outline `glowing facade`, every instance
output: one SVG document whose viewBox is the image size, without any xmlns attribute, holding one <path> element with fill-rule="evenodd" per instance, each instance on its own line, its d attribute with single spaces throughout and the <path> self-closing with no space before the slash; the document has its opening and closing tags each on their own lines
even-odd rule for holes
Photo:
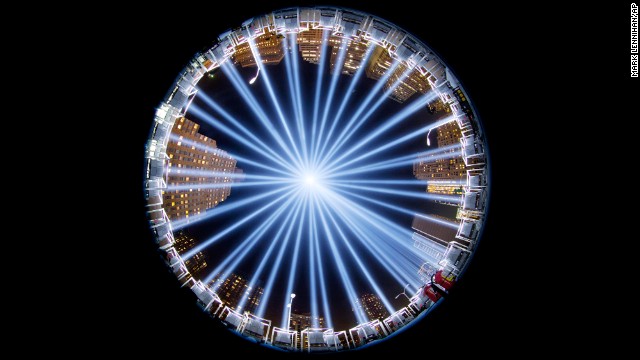
<svg viewBox="0 0 640 360">
<path fill-rule="evenodd" d="M 246 311 L 254 313 L 259 305 L 264 291 L 262 287 L 258 286 L 250 287 L 247 278 L 232 273 L 222 281 L 222 283 L 217 286 L 213 284 L 219 283 L 219 279 L 215 279 L 210 282 L 210 286 L 214 289 L 222 301 L 230 308 L 237 311 Z M 249 297 L 242 309 L 236 309 L 244 297 Z"/>
<path fill-rule="evenodd" d="M 185 261 L 185 265 L 190 273 L 191 275 L 195 276 L 200 274 L 208 265 L 205 257 L 202 252 L 198 252 L 193 256 Z M 175 236 L 175 242 L 174 247 L 178 252 L 181 255 L 190 250 L 196 246 L 196 240 L 186 232 L 182 231 Z"/>
<path fill-rule="evenodd" d="M 169 159 L 167 172 L 168 176 L 168 190 L 164 191 L 164 207 L 168 217 L 172 220 L 197 217 L 225 200 L 230 195 L 232 178 L 230 175 L 236 171 L 236 160 L 232 158 L 224 151 L 217 148 L 215 140 L 198 133 L 199 125 L 181 116 L 172 129 L 166 152 Z M 204 185 L 210 186 L 210 184 L 222 184 L 218 188 L 204 187 Z"/>
<path fill-rule="evenodd" d="M 390 68 L 392 64 L 393 60 L 391 56 L 387 50 L 381 47 L 376 47 L 374 51 L 366 69 L 366 73 L 367 77 L 371 79 L 378 80 L 384 76 Z"/>
<path fill-rule="evenodd" d="M 358 69 L 363 66 L 362 62 L 364 59 L 368 46 L 367 42 L 356 40 L 348 40 L 346 43 L 346 51 L 344 63 L 340 70 L 341 74 L 353 76 Z M 337 61 L 339 51 L 343 45 L 340 42 L 337 46 L 332 46 L 330 63 L 330 67 L 332 74 L 335 70 L 335 66 Z"/>
<path fill-rule="evenodd" d="M 413 169 L 416 178 L 422 180 L 436 181 L 449 180 L 456 180 L 460 181 L 466 178 L 466 167 L 459 149 L 454 149 L 447 151 L 453 155 L 448 158 L 438 158 L 434 160 L 429 159 L 436 156 L 426 156 L 418 158 Z M 457 123 L 453 122 L 440 126 L 437 130 L 437 147 L 443 147 L 459 143 L 462 136 L 461 131 Z M 432 182 L 431 185 L 447 186 L 448 182 Z M 443 194 L 448 192 L 439 192 Z"/>
<path fill-rule="evenodd" d="M 312 29 L 310 30 L 304 31 L 298 34 L 297 41 L 299 46 L 299 50 L 302 56 L 302 59 L 311 63 L 318 64 L 321 55 L 321 51 L 323 39 L 323 29 Z"/>
<path fill-rule="evenodd" d="M 292 313 L 291 316 L 291 320 L 290 329 L 295 331 L 300 332 L 305 329 L 314 327 L 318 327 L 323 328 L 326 326 L 324 318 L 320 316 L 313 316 L 309 313 L 302 314 Z"/>
<path fill-rule="evenodd" d="M 255 48 L 259 55 L 264 65 L 275 65 L 280 63 L 284 56 L 284 51 L 282 45 L 282 37 L 278 36 L 275 32 L 270 32 L 259 36 L 254 40 L 255 44 Z M 234 61 L 244 67 L 256 66 L 255 58 L 248 42 L 246 42 L 237 46 L 234 55 Z"/>
<path fill-rule="evenodd" d="M 370 320 L 381 320 L 387 318 L 389 315 L 389 313 L 384 306 L 381 301 L 379 297 L 374 294 L 363 294 L 359 299 L 359 304 Z"/>
</svg>

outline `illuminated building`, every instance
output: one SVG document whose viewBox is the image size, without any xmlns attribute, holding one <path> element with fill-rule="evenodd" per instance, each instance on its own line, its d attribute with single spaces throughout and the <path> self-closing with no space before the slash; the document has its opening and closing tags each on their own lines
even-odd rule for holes
<svg viewBox="0 0 640 360">
<path fill-rule="evenodd" d="M 442 147 L 457 144 L 459 143 L 462 136 L 460 129 L 456 122 L 451 122 L 441 126 L 437 128 L 437 146 Z"/>
<path fill-rule="evenodd" d="M 343 66 L 341 70 L 341 74 L 352 76 L 361 65 L 367 50 L 367 43 L 359 40 L 348 40 L 346 52 Z M 332 74 L 337 60 L 339 51 L 342 46 L 345 46 L 340 43 L 341 39 L 337 38 L 338 40 L 332 48 L 330 63 L 330 68 Z M 331 42 L 332 46 L 335 42 Z"/>
<path fill-rule="evenodd" d="M 236 167 L 236 160 L 229 156 L 225 151 L 217 149 L 215 140 L 198 133 L 199 125 L 183 117 L 178 119 L 173 127 L 167 147 L 167 156 L 169 157 L 167 187 L 163 195 L 164 199 L 163 206 L 168 216 L 172 221 L 177 219 L 195 217 L 216 206 L 230 196 L 232 177 L 225 174 L 234 174 Z M 185 185 L 193 185 L 193 187 L 172 190 L 171 186 L 183 186 Z M 205 188 L 201 185 L 220 184 L 225 184 L 229 186 L 211 187 Z"/>
<path fill-rule="evenodd" d="M 325 328 L 325 322 L 323 317 L 318 317 L 312 318 L 311 313 L 299 314 L 291 312 L 291 319 L 290 328 L 298 332 L 308 328 Z"/>
<path fill-rule="evenodd" d="M 232 309 L 241 312 L 248 311 L 253 313 L 257 308 L 264 292 L 263 288 L 259 286 L 249 287 L 249 283 L 247 279 L 239 275 L 232 273 L 218 286 L 219 275 L 210 282 L 210 286 L 217 294 L 224 304 L 228 306 Z M 242 309 L 235 309 L 241 301 L 243 296 L 249 296 Z"/>
<path fill-rule="evenodd" d="M 357 306 L 361 307 L 367 316 L 369 320 L 384 319 L 390 315 L 386 309 L 383 305 L 379 297 L 373 294 L 363 294 L 357 303 Z"/>
<path fill-rule="evenodd" d="M 454 195 L 460 195 L 464 194 L 464 186 L 457 184 L 450 184 L 446 182 L 439 183 L 428 183 L 427 188 L 427 192 L 435 194 Z"/>
<path fill-rule="evenodd" d="M 194 238 L 183 231 L 182 231 L 175 235 L 175 240 L 174 247 L 178 252 L 181 255 L 196 246 L 196 242 Z M 184 262 L 190 273 L 194 276 L 198 275 L 201 271 L 207 267 L 207 263 L 204 254 L 201 252 L 199 252 Z"/>
<path fill-rule="evenodd" d="M 393 90 L 389 96 L 397 102 L 402 103 L 418 92 L 425 95 L 431 88 L 428 81 L 428 76 L 422 74 L 415 69 L 409 70 L 409 73 L 404 76 L 408 68 L 404 63 L 400 63 L 395 69 L 384 85 L 384 89 L 387 90 L 397 83 L 397 85 Z M 376 80 L 382 78 L 394 62 L 387 49 L 376 45 L 366 70 L 367 77 Z"/>
<path fill-rule="evenodd" d="M 394 61 L 391 57 L 386 49 L 377 45 L 373 51 L 372 55 L 366 70 L 366 74 L 368 78 L 376 80 L 380 79 L 389 69 Z"/>
<path fill-rule="evenodd" d="M 449 105 L 445 103 L 439 98 L 433 102 L 428 105 L 430 113 L 434 113 L 441 112 L 450 113 L 451 109 Z"/>
<path fill-rule="evenodd" d="M 441 158 L 442 153 L 419 157 L 413 166 L 413 172 L 416 178 L 420 180 L 428 180 L 428 185 L 426 191 L 430 193 L 456 195 L 464 193 L 462 185 L 466 180 L 467 170 L 459 149 L 452 149 L 447 151 L 453 154 L 451 157 Z M 437 146 L 442 147 L 453 145 L 460 144 L 461 132 L 456 122 L 452 122 L 443 125 L 437 128 Z M 430 160 L 430 157 L 436 157 L 436 160 Z M 457 202 L 449 205 L 458 206 Z"/>
<path fill-rule="evenodd" d="M 303 60 L 307 61 L 311 63 L 318 64 L 321 55 L 321 51 L 323 36 L 323 29 L 311 29 L 304 31 L 300 32 L 297 37 L 297 41 Z"/>
<path fill-rule="evenodd" d="M 427 76 L 423 75 L 418 71 L 414 69 L 410 71 L 408 75 L 404 76 L 407 69 L 406 65 L 400 64 L 389 78 L 385 84 L 384 88 L 386 91 L 399 81 L 397 85 L 390 94 L 389 97 L 397 102 L 402 103 L 418 92 L 424 94 L 430 90 L 430 86 L 427 79 Z"/>
<path fill-rule="evenodd" d="M 254 39 L 255 49 L 260 56 L 263 64 L 279 64 L 284 57 L 284 53 L 282 45 L 282 41 L 283 37 L 272 32 L 261 35 Z M 243 67 L 247 67 L 256 66 L 255 59 L 250 47 L 249 42 L 246 42 L 237 46 L 234 56 L 234 62 L 239 64 Z"/>
</svg>

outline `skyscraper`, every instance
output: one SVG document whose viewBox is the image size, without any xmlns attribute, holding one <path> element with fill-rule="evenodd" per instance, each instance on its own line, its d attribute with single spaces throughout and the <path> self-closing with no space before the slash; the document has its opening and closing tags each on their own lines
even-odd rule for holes
<svg viewBox="0 0 640 360">
<path fill-rule="evenodd" d="M 310 313 L 306 313 L 302 314 L 291 312 L 291 320 L 290 327 L 291 329 L 299 332 L 307 328 L 325 328 L 325 322 L 323 317 L 317 317 L 313 318 Z"/>
<path fill-rule="evenodd" d="M 196 246 L 196 241 L 192 236 L 188 234 L 184 231 L 182 231 L 174 235 L 175 242 L 174 247 L 179 254 L 181 255 Z M 185 261 L 185 264 L 190 273 L 195 277 L 204 269 L 208 266 L 204 255 L 202 252 L 198 252 L 193 256 L 189 259 Z"/>
<path fill-rule="evenodd" d="M 197 217 L 207 210 L 216 206 L 230 195 L 233 175 L 236 169 L 236 160 L 231 157 L 224 151 L 217 148 L 215 140 L 198 133 L 199 125 L 183 117 L 177 120 L 172 130 L 166 153 L 170 158 L 169 163 L 167 184 L 168 188 L 163 194 L 164 201 L 163 205 L 168 217 L 172 220 Z"/>
<path fill-rule="evenodd" d="M 366 69 L 366 74 L 368 78 L 376 80 L 380 79 L 389 69 L 394 61 L 391 57 L 386 49 L 377 45 L 375 49 L 374 49 Z"/>
<path fill-rule="evenodd" d="M 394 71 L 385 84 L 384 89 L 387 90 L 398 83 L 390 95 L 390 98 L 397 102 L 402 103 L 418 92 L 424 94 L 430 90 L 430 86 L 426 75 L 422 75 L 417 69 L 408 70 L 404 64 L 400 64 Z M 404 73 L 408 71 L 408 75 Z"/>
<path fill-rule="evenodd" d="M 232 273 L 217 287 L 219 276 L 216 276 L 209 284 L 214 291 L 227 306 L 238 311 L 248 311 L 254 314 L 260 302 L 261 298 L 264 292 L 263 288 L 257 285 L 249 288 L 249 283 L 247 279 L 239 275 Z M 236 309 L 242 300 L 244 296 L 248 297 L 243 308 L 241 309 Z"/>
<path fill-rule="evenodd" d="M 461 131 L 457 123 L 453 121 L 437 128 L 437 146 L 442 147 L 457 144 L 459 144 L 462 136 Z"/>
<path fill-rule="evenodd" d="M 359 40 L 347 40 L 346 47 L 347 45 L 343 66 L 340 70 L 342 74 L 352 76 L 361 65 L 367 50 L 367 43 Z M 330 61 L 330 69 L 333 74 L 338 57 L 339 50 L 344 45 L 338 42 L 337 46 L 333 46 Z"/>
<path fill-rule="evenodd" d="M 443 153 L 419 157 L 413 166 L 413 171 L 416 178 L 422 180 L 428 180 L 426 192 L 431 193 L 455 195 L 464 193 L 462 185 L 466 180 L 466 168 L 459 149 L 452 149 L 444 152 L 444 154 L 451 153 L 451 157 L 439 158 Z M 437 146 L 441 148 L 446 146 L 460 144 L 461 132 L 456 122 L 450 122 L 437 128 Z M 450 203 L 453 205 L 459 205 L 456 203 Z"/>
<path fill-rule="evenodd" d="M 389 89 L 393 86 L 397 85 L 393 90 L 389 96 L 392 100 L 402 103 L 418 92 L 425 95 L 431 88 L 428 81 L 428 74 L 424 75 L 415 69 L 408 70 L 405 64 L 399 64 L 387 80 L 384 86 L 385 91 Z M 389 70 L 394 62 L 387 49 L 376 45 L 371 45 L 377 47 L 374 49 L 366 71 L 367 77 L 377 80 L 383 77 L 385 73 Z M 408 75 L 404 73 L 408 71 Z"/>
<path fill-rule="evenodd" d="M 311 29 L 304 31 L 300 32 L 297 36 L 297 41 L 303 60 L 307 61 L 311 63 L 318 64 L 321 55 L 321 51 L 323 35 L 323 29 Z"/>
<path fill-rule="evenodd" d="M 276 64 L 280 63 L 284 56 L 284 51 L 282 45 L 283 37 L 279 36 L 274 32 L 268 32 L 254 39 L 255 49 L 260 56 L 263 64 Z M 248 42 L 242 44 L 237 46 L 234 56 L 234 62 L 239 64 L 244 67 L 256 66 L 256 62 L 252 51 Z"/>
<path fill-rule="evenodd" d="M 371 321 L 377 319 L 382 320 L 386 318 L 390 315 L 389 313 L 382 303 L 379 297 L 373 294 L 363 294 L 359 300 L 359 306 L 361 306 L 364 312 Z"/>
</svg>

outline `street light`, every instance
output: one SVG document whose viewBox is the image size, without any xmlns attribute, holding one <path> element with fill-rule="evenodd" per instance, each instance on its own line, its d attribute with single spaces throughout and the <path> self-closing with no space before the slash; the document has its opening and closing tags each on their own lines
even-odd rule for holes
<svg viewBox="0 0 640 360">
<path fill-rule="evenodd" d="M 257 79 L 260 72 L 260 67 L 258 64 L 258 67 L 256 75 L 251 79 L 250 78 L 249 84 L 253 84 Z"/>
<path fill-rule="evenodd" d="M 296 295 L 293 292 L 290 296 L 291 298 L 290 302 L 287 306 L 289 309 L 288 324 L 288 330 L 290 330 L 291 313 L 292 311 L 292 302 Z"/>
<path fill-rule="evenodd" d="M 427 136 L 427 138 L 426 142 L 427 146 L 430 146 L 430 141 L 429 136 L 430 132 L 434 129 L 432 128 L 428 131 Z"/>
<path fill-rule="evenodd" d="M 411 284 L 407 284 L 403 289 L 403 292 L 399 293 L 395 298 L 395 299 L 399 299 L 397 298 L 401 295 L 404 295 L 410 302 L 411 300 L 407 295 L 405 291 L 406 291 L 406 288 Z"/>
</svg>

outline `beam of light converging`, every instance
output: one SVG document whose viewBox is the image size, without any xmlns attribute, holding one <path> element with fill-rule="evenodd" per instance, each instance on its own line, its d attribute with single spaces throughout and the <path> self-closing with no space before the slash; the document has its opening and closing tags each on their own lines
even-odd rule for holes
<svg viewBox="0 0 640 360">
<path fill-rule="evenodd" d="M 342 178 L 348 175 L 348 176 L 359 174 L 363 176 L 362 174 L 370 172 L 376 172 L 382 170 L 397 168 L 405 168 L 421 162 L 416 156 L 412 156 L 412 157 L 403 161 L 391 161 L 385 164 L 376 166 L 372 165 L 368 165 L 349 169 L 341 172 L 337 172 L 326 179 L 337 178 Z M 426 162 L 431 163 L 437 160 L 444 160 L 462 157 L 462 150 L 450 152 L 437 155 L 430 156 Z"/>
<path fill-rule="evenodd" d="M 343 195 L 347 197 L 353 197 L 396 211 L 404 214 L 413 216 L 416 215 L 455 229 L 457 229 L 459 225 L 458 223 L 444 220 L 422 214 L 419 214 L 402 207 L 396 206 L 383 201 L 377 200 L 348 191 L 340 189 L 334 189 L 332 190 Z"/>
<path fill-rule="evenodd" d="M 169 167 L 168 172 L 169 176 L 185 176 L 197 178 L 217 178 L 222 179 L 227 178 L 236 181 L 240 179 L 243 180 L 267 180 L 287 182 L 292 181 L 290 177 L 280 177 L 249 174 L 240 174 L 229 172 L 220 171 L 202 170 L 192 169 L 177 167 Z"/>
<path fill-rule="evenodd" d="M 237 260 L 239 256 L 245 256 L 265 234 L 268 230 L 277 225 L 278 218 L 288 210 L 287 206 L 293 202 L 294 198 L 290 196 L 290 198 L 279 206 L 277 209 L 243 240 L 236 246 L 232 252 L 227 255 L 205 279 L 205 283 L 212 281 L 216 276 L 221 275 L 218 279 L 219 282 L 223 282 L 226 275 L 236 267 L 239 263 L 236 263 L 229 265 L 232 261 Z M 291 217 L 291 212 L 290 214 L 284 218 Z M 227 273 L 223 271 L 228 270 Z"/>
<path fill-rule="evenodd" d="M 400 137 L 383 145 L 365 153 L 353 159 L 344 162 L 332 168 L 332 171 L 336 171 L 338 169 L 343 168 L 354 163 L 361 161 L 374 155 L 405 142 L 413 139 L 418 136 L 422 135 L 430 130 L 451 122 L 456 120 L 456 118 L 454 114 L 443 119 L 438 121 L 434 124 L 421 129 L 416 130 L 410 133 Z M 334 165 L 337 161 L 333 160 Z"/>
<path fill-rule="evenodd" d="M 307 151 L 305 141 L 305 135 L 302 110 L 301 101 L 301 96 L 299 78 L 294 74 L 293 63 L 293 58 L 297 59 L 295 33 L 294 33 L 290 52 L 289 39 L 291 38 L 286 35 L 282 42 L 282 46 L 284 55 L 284 60 L 287 77 L 287 81 L 289 88 L 289 93 L 291 101 L 292 112 L 295 116 L 297 133 L 298 133 L 299 143 L 298 147 L 301 148 L 303 164 L 308 167 L 307 159 L 308 159 Z"/>
<path fill-rule="evenodd" d="M 312 118 L 311 129 L 311 137 L 308 145 L 310 146 L 309 153 L 312 153 L 312 147 L 316 140 L 317 124 L 318 120 L 320 103 L 322 84 L 323 77 L 325 65 L 326 62 L 324 58 L 324 54 L 326 54 L 327 50 L 328 43 L 328 39 L 330 31 L 326 30 L 323 30 L 323 38 L 320 53 L 320 57 L 318 67 L 318 71 L 317 75 L 315 92 L 314 97 Z"/>
<path fill-rule="evenodd" d="M 323 195 L 332 201 L 332 205 L 338 208 L 340 207 L 344 207 L 349 210 L 352 214 L 351 218 L 356 217 L 361 219 L 370 224 L 374 227 L 379 229 L 389 236 L 388 241 L 384 242 L 385 243 L 392 242 L 400 246 L 393 249 L 398 252 L 401 247 L 408 251 L 407 255 L 413 255 L 415 250 L 413 247 L 400 239 L 411 237 L 412 232 L 369 209 L 353 201 L 338 195 L 333 191 L 326 191 Z"/>
<path fill-rule="evenodd" d="M 286 248 L 291 232 L 298 217 L 303 200 L 302 198 L 296 198 L 296 201 L 292 209 L 282 223 L 259 263 L 253 273 L 249 277 L 248 290 L 253 289 L 256 285 L 262 274 L 272 253 L 278 244 L 282 248 Z M 234 257 L 234 261 L 226 270 L 227 273 L 232 272 L 237 266 L 246 256 L 251 251 L 254 246 L 246 246 L 243 252 Z M 246 291 L 236 309 L 242 309 L 249 299 L 249 291 Z M 287 228 L 286 233 L 283 237 L 282 234 L 285 230 Z M 278 269 L 273 268 L 274 271 Z M 262 240 L 261 238 L 256 241 Z"/>
<path fill-rule="evenodd" d="M 410 264 L 414 264 L 418 260 L 413 247 L 407 245 L 403 240 L 411 237 L 410 232 L 402 233 L 394 233 L 388 239 L 380 236 L 381 232 L 377 231 L 372 231 L 372 225 L 380 230 L 382 225 L 378 223 L 372 223 L 371 218 L 366 216 L 355 206 L 351 204 L 345 199 L 330 194 L 328 195 L 332 202 L 332 207 L 336 212 L 341 220 L 348 224 L 349 229 L 356 235 L 356 237 L 383 267 L 388 272 L 392 275 L 397 282 L 403 286 L 407 283 L 412 284 L 417 290 L 418 284 L 418 279 L 408 276 L 413 272 L 410 268 Z M 383 229 L 386 234 L 392 233 L 393 229 Z M 393 241 L 397 242 L 401 247 L 391 245 Z M 409 259 L 406 262 L 400 261 L 400 259 Z"/>
<path fill-rule="evenodd" d="M 264 287 L 264 293 L 256 311 L 257 316 L 263 317 L 267 309 L 275 280 L 276 280 L 276 276 L 280 270 L 281 265 L 285 252 L 288 248 L 288 244 L 292 238 L 292 231 L 296 223 L 295 220 L 290 223 L 290 226 L 284 238 L 284 243 L 281 245 Z M 301 205 L 295 213 L 296 218 L 301 214 L 298 224 L 298 232 L 302 230 L 302 225 L 305 221 L 304 216 L 305 209 L 307 208 L 308 196 L 305 196 Z M 299 241 L 296 241 L 296 245 L 298 245 Z M 298 237 L 295 239 L 299 239 L 299 235 Z"/>
<path fill-rule="evenodd" d="M 353 185 L 341 183 L 334 183 L 333 185 L 336 187 L 341 187 L 364 191 L 388 194 L 421 199 L 427 200 L 440 201 L 445 201 L 455 203 L 460 203 L 461 199 L 460 195 L 444 195 L 427 193 L 410 191 L 397 190 L 386 188 L 374 187 L 359 185 Z"/>
<path fill-rule="evenodd" d="M 332 255 L 337 267 L 342 283 L 344 289 L 348 297 L 350 305 L 354 307 L 356 318 L 359 324 L 367 322 L 368 318 L 361 307 L 357 306 L 357 301 L 358 297 L 343 260 L 338 249 L 332 232 L 326 220 L 322 209 L 317 209 L 321 223 L 324 229 L 324 233 L 327 239 Z M 315 192 L 312 196 L 317 200 Z"/>
<path fill-rule="evenodd" d="M 258 137 L 248 129 L 238 120 L 220 106 L 211 98 L 203 92 L 199 91 L 197 96 L 205 102 L 205 104 L 222 115 L 227 120 L 246 136 L 250 139 L 262 149 L 262 151 L 258 153 L 266 152 L 275 160 L 278 165 L 286 167 L 287 161 L 276 152 L 272 148 L 266 144 Z"/>
<path fill-rule="evenodd" d="M 336 88 L 345 59 L 347 47 L 347 42 L 343 39 L 340 44 L 341 44 L 340 48 L 338 52 L 338 57 L 334 65 L 334 72 L 331 77 L 328 94 L 327 93 L 325 104 L 318 134 L 314 140 L 316 144 L 311 144 L 313 147 L 311 163 L 315 164 L 317 161 L 319 146 L 323 137 L 323 135 L 327 120 L 333 100 Z"/>
<path fill-rule="evenodd" d="M 204 215 L 199 216 L 195 218 L 188 218 L 171 221 L 172 230 L 176 231 L 203 221 L 205 220 L 209 220 L 214 217 L 220 216 L 231 211 L 236 210 L 245 206 L 252 205 L 257 202 L 275 195 L 284 191 L 289 190 L 295 186 L 291 185 L 287 187 L 280 188 L 257 195 L 231 203 L 224 202 L 211 210 L 206 211 Z"/>
<path fill-rule="evenodd" d="M 342 242 L 347 248 L 352 258 L 356 263 L 367 280 L 369 284 L 373 289 L 381 300 L 387 310 L 391 314 L 395 312 L 395 308 L 391 304 L 380 287 L 371 274 L 350 243 L 349 238 L 345 235 L 340 226 L 334 217 L 331 210 L 323 199 L 321 199 L 320 204 L 328 216 L 333 225 L 334 229 L 336 229 Z"/>
<path fill-rule="evenodd" d="M 376 217 L 382 218 L 376 214 L 364 217 L 361 213 L 353 213 L 357 219 L 361 219 L 361 225 L 357 225 L 364 233 L 369 234 L 368 238 L 377 239 L 385 254 L 384 258 L 391 263 L 397 263 L 397 267 L 401 269 L 402 277 L 407 281 L 414 284 L 416 280 L 407 277 L 415 267 L 420 265 L 420 259 L 418 255 L 419 250 L 412 246 L 406 241 L 400 241 L 400 239 L 410 239 L 413 233 L 387 220 L 387 223 L 371 220 Z M 352 206 L 348 209 L 353 212 L 357 208 L 363 208 L 352 202 Z M 374 233 L 372 233 L 373 228 L 379 229 Z M 387 238 L 379 236 L 385 234 Z M 373 213 L 369 210 L 368 215 Z M 389 256 L 392 254 L 397 254 L 394 256 Z"/>
<path fill-rule="evenodd" d="M 304 119 L 306 115 L 303 109 L 303 102 L 302 89 L 303 87 L 300 78 L 298 49 L 297 37 L 297 33 L 291 35 L 292 39 L 291 48 L 293 62 L 294 83 L 296 86 L 296 94 L 297 112 L 299 117 L 301 142 L 302 151 L 307 167 L 309 166 L 309 160 L 306 127 L 304 123 Z"/>
<path fill-rule="evenodd" d="M 426 184 L 424 180 L 404 180 L 382 179 L 367 180 L 355 179 L 346 179 L 344 180 L 331 180 L 324 182 L 330 185 L 333 184 L 350 184 L 354 185 L 361 184 L 384 185 L 422 185 Z"/>
<path fill-rule="evenodd" d="M 291 177 L 291 170 L 286 171 L 281 169 L 282 168 L 288 168 L 288 166 L 284 166 L 280 163 L 280 168 L 276 168 L 268 166 L 263 164 L 238 155 L 233 153 L 226 152 L 226 156 L 223 151 L 219 149 L 201 145 L 194 142 L 188 139 L 178 136 L 172 133 L 169 138 L 177 143 L 184 144 L 192 147 L 192 149 L 197 149 L 206 152 L 210 152 L 214 155 L 222 157 L 232 158 L 244 164 L 248 164 L 252 166 L 255 166 L 267 171 L 284 175 L 287 177 Z"/>
<path fill-rule="evenodd" d="M 367 223 L 361 222 L 357 222 L 354 214 L 348 212 L 342 207 L 337 207 L 333 209 L 340 215 L 339 219 L 348 224 L 349 228 L 363 246 L 374 258 L 394 279 L 401 287 L 408 283 L 417 284 L 417 279 L 409 277 L 408 274 L 413 272 L 407 272 L 407 267 L 397 261 L 403 257 L 399 253 L 398 249 L 387 244 L 385 239 L 375 232 L 371 231 Z"/>
<path fill-rule="evenodd" d="M 300 248 L 302 241 L 303 232 L 305 223 L 307 224 L 307 229 L 311 227 L 309 223 L 310 219 L 307 215 L 306 219 L 303 217 L 298 225 L 292 259 L 290 264 L 289 273 L 287 280 L 287 286 L 284 294 L 284 298 L 288 298 L 293 291 L 294 283 L 296 278 L 298 263 L 298 259 L 300 255 Z M 282 312 L 281 323 L 280 327 L 288 329 L 289 325 L 287 322 L 287 307 L 285 303 Z M 311 208 L 309 205 L 309 195 L 307 192 L 305 197 L 307 214 Z"/>
<path fill-rule="evenodd" d="M 322 303 L 323 311 L 324 317 L 325 315 L 326 325 L 331 329 L 333 325 L 329 303 L 326 282 L 324 272 L 324 267 L 322 259 L 320 243 L 316 237 L 314 243 L 314 249 L 316 256 L 316 260 L 318 264 L 318 272 L 320 284 Z M 317 208 L 317 205 L 314 207 Z"/>
<path fill-rule="evenodd" d="M 183 259 L 187 260 L 197 253 L 203 250 L 217 241 L 229 233 L 233 231 L 256 216 L 272 207 L 280 201 L 287 197 L 295 193 L 295 190 L 291 190 L 280 196 L 266 205 L 252 212 L 248 215 L 234 223 L 233 225 L 229 226 L 214 236 L 194 247 L 183 255 Z M 238 207 L 247 205 L 247 203 L 240 204 L 239 201 L 228 206 L 223 210 L 229 211 L 230 208 L 234 207 L 234 209 Z M 271 196 L 275 193 L 281 192 L 289 189 L 288 187 L 284 187 L 273 191 L 274 192 L 266 193 L 269 195 L 262 194 L 263 197 Z M 220 213 L 222 211 L 214 211 L 210 216 L 214 216 Z M 252 203 L 257 197 L 246 200 L 253 200 Z M 204 217 L 208 217 L 206 213 Z"/>
<path fill-rule="evenodd" d="M 378 122 L 377 128 L 364 138 L 359 141 L 356 145 L 352 146 L 345 152 L 342 155 L 339 159 L 343 159 L 381 135 L 388 130 L 422 109 L 431 102 L 437 98 L 437 93 L 429 91 L 387 120 Z M 346 139 L 353 135 L 353 131 L 351 135 L 347 135 Z M 373 108 L 370 112 L 374 110 Z"/>
<path fill-rule="evenodd" d="M 294 160 L 299 167 L 303 167 L 302 160 L 302 156 L 301 156 L 292 134 L 287 123 L 287 120 L 283 113 L 277 96 L 272 86 L 268 71 L 263 66 L 262 71 L 262 81 L 268 91 L 272 104 L 275 109 L 282 126 L 290 142 L 296 156 Z M 256 48 L 254 40 L 250 37 L 248 41 L 250 47 L 256 60 L 256 64 L 262 64 L 262 60 L 258 50 Z"/>
<path fill-rule="evenodd" d="M 327 146 L 332 138 L 333 133 L 340 122 L 341 117 L 355 90 L 355 87 L 364 72 L 365 66 L 360 66 L 357 70 L 347 89 L 345 93 L 342 97 L 343 99 L 340 105 L 338 110 L 333 118 L 331 126 L 326 136 L 322 146 L 319 151 L 319 154 L 325 154 L 325 150 Z M 361 64 L 367 64 L 371 55 L 373 52 L 373 46 L 367 48 L 366 52 Z"/>
<path fill-rule="evenodd" d="M 196 190 L 215 189 L 229 188 L 265 186 L 282 184 L 285 183 L 297 183 L 298 180 L 290 179 L 288 180 L 254 181 L 252 182 L 234 182 L 228 179 L 226 182 L 205 184 L 199 183 L 185 183 L 167 186 L 166 191 Z"/>
<path fill-rule="evenodd" d="M 330 158 L 332 154 L 338 152 L 352 137 L 356 132 L 379 108 L 397 88 L 408 76 L 412 69 L 406 68 L 399 78 L 394 81 L 390 87 L 383 93 L 373 105 L 367 108 L 367 112 L 363 115 L 359 116 L 358 120 L 344 136 L 341 141 L 337 142 L 331 153 L 330 152 L 324 159 Z M 324 163 L 320 164 L 321 168 L 324 164 Z"/>
<path fill-rule="evenodd" d="M 319 312 L 317 298 L 316 267 L 315 263 L 316 259 L 314 255 L 315 244 L 318 240 L 318 233 L 316 224 L 314 200 L 312 196 L 310 200 L 312 205 L 309 207 L 310 225 L 308 233 L 308 240 L 309 238 L 308 249 L 309 277 L 310 306 L 312 317 L 312 326 L 318 328 L 318 323 L 315 319 Z"/>
<path fill-rule="evenodd" d="M 325 162 L 337 151 L 337 147 L 342 145 L 342 140 L 359 118 L 363 111 L 365 111 L 371 102 L 386 83 L 389 78 L 398 66 L 400 62 L 394 61 L 385 74 L 380 78 L 376 84 L 368 93 L 367 97 L 362 102 L 358 108 L 353 114 L 335 140 L 333 140 L 333 144 L 324 155 Z"/>
<path fill-rule="evenodd" d="M 462 157 L 462 146 L 458 143 L 426 152 L 397 157 L 392 159 L 375 162 L 367 163 L 367 165 L 351 168 L 348 170 L 331 172 L 331 175 L 326 176 L 327 179 L 338 178 L 344 177 L 348 175 L 362 174 L 363 173 L 383 170 L 392 168 L 403 167 L 407 165 L 411 165 L 423 159 L 429 162 L 434 162 L 437 160 L 454 158 L 455 157 Z M 466 181 L 461 182 L 466 184 Z"/>
<path fill-rule="evenodd" d="M 372 132 L 357 143 L 341 154 L 341 156 L 334 160 L 330 166 L 339 162 L 358 150 L 363 146 L 370 143 L 374 139 L 420 110 L 421 110 L 430 102 L 436 99 L 437 95 L 431 91 L 426 93 L 387 120 L 378 122 L 380 125 Z M 344 139 L 350 139 L 348 138 L 354 134 L 352 133 Z M 335 171 L 342 167 L 337 167 L 332 170 Z M 337 149 L 342 148 L 339 145 Z"/>
<path fill-rule="evenodd" d="M 235 67 L 226 62 L 221 65 L 222 72 L 227 76 L 234 87 L 262 125 L 266 129 L 268 134 L 274 139 L 290 160 L 296 163 L 298 159 L 295 156 L 290 150 L 289 146 L 285 142 L 268 117 L 243 80 Z"/>
<path fill-rule="evenodd" d="M 268 156 L 257 146 L 253 143 L 212 116 L 195 104 L 192 104 L 189 111 L 193 114 L 207 122 L 207 123 L 233 137 L 237 141 L 243 144 L 243 145 L 261 155 L 275 164 L 289 170 L 290 171 L 294 169 L 286 164 L 281 162 Z"/>
</svg>

